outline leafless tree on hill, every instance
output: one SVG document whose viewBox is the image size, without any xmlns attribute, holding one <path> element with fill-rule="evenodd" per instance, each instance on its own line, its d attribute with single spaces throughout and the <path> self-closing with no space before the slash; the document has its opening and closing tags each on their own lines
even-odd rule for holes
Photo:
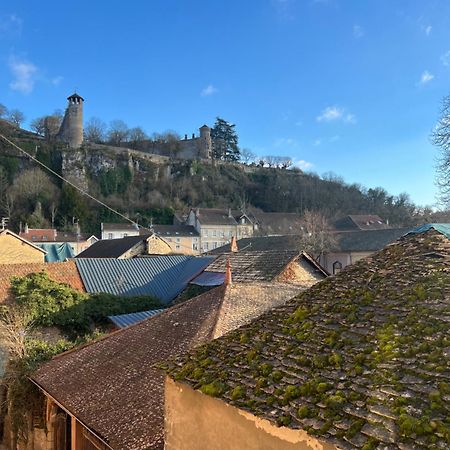
<svg viewBox="0 0 450 450">
<path fill-rule="evenodd" d="M 21 111 L 17 109 L 14 109 L 9 111 L 8 120 L 13 124 L 18 127 L 22 126 L 21 125 L 25 120 L 25 116 Z"/>
<path fill-rule="evenodd" d="M 106 135 L 106 131 L 107 127 L 105 123 L 101 119 L 97 117 L 91 117 L 87 122 L 84 128 L 84 137 L 87 142 L 92 143 L 101 143 L 105 141 Z"/>
<path fill-rule="evenodd" d="M 440 189 L 442 202 L 450 206 L 450 96 L 448 96 L 443 99 L 441 111 L 439 120 L 432 133 L 431 137 L 433 144 L 440 148 L 440 156 L 437 168 L 437 183 Z"/>
</svg>

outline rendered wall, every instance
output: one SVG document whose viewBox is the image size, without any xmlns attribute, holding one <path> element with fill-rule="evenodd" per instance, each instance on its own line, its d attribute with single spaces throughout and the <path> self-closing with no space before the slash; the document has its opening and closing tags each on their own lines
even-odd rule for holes
<svg viewBox="0 0 450 450">
<path fill-rule="evenodd" d="M 10 264 L 33 263 L 44 263 L 45 255 L 44 253 L 38 250 L 16 238 L 7 234 L 0 236 L 0 264 Z"/>
<path fill-rule="evenodd" d="M 270 450 L 338 450 L 335 446 L 318 440 L 310 436 L 304 430 L 294 430 L 284 427 L 277 427 L 267 420 L 259 418 L 249 413 L 229 405 L 219 399 L 213 398 L 194 390 L 188 386 L 166 378 L 165 393 L 165 450 Z"/>
</svg>

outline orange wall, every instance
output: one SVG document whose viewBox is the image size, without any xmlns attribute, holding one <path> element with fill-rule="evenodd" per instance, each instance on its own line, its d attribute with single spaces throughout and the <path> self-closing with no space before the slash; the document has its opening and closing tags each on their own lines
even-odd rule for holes
<svg viewBox="0 0 450 450">
<path fill-rule="evenodd" d="M 165 450 L 197 450 L 201 449 L 216 450 L 234 450 L 238 449 L 255 450 L 338 450 L 334 445 L 321 441 L 309 435 L 304 430 L 295 430 L 285 427 L 278 427 L 267 420 L 259 418 L 247 412 L 232 406 L 220 400 L 201 393 L 184 384 L 175 382 L 166 377 L 165 392 Z"/>
</svg>

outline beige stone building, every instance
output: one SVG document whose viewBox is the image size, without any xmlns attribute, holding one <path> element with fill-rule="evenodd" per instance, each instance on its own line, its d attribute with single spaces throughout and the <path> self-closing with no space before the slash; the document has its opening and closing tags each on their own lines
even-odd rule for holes
<svg viewBox="0 0 450 450">
<path fill-rule="evenodd" d="M 253 235 L 254 224 L 247 215 L 239 211 L 228 209 L 202 208 L 191 209 L 186 220 L 186 224 L 194 227 L 200 235 L 200 251 L 204 253 L 222 246 L 230 242 L 232 237 L 239 239 Z"/>
<path fill-rule="evenodd" d="M 16 234 L 7 229 L 0 231 L 0 264 L 13 264 L 36 263 L 44 263 L 46 252 L 42 249 Z"/>
</svg>

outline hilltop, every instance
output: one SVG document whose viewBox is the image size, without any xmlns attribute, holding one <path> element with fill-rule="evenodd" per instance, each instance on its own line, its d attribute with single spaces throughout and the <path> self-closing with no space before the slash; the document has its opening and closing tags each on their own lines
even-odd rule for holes
<svg viewBox="0 0 450 450">
<path fill-rule="evenodd" d="M 367 190 L 356 184 L 348 185 L 337 177 L 322 178 L 317 175 L 305 173 L 298 169 L 270 168 L 254 164 L 249 165 L 233 162 L 178 159 L 125 148 L 94 144 L 71 150 L 64 143 L 50 142 L 38 135 L 0 121 L 0 130 L 16 143 L 58 173 L 68 178 L 91 194 L 146 226 L 151 219 L 155 223 L 171 223 L 174 211 L 191 206 L 212 207 L 253 207 L 268 212 L 291 212 L 302 213 L 307 210 L 320 211 L 330 219 L 349 214 L 371 213 L 380 215 L 394 226 L 408 226 L 424 220 L 406 195 L 392 196 L 381 188 Z M 70 227 L 77 219 L 83 230 L 97 232 L 101 221 L 120 221 L 117 216 L 62 183 L 2 141 L 0 145 L 0 215 L 9 217 L 13 228 L 17 228 L 20 222 L 36 227 L 53 225 L 64 228 Z"/>
</svg>

